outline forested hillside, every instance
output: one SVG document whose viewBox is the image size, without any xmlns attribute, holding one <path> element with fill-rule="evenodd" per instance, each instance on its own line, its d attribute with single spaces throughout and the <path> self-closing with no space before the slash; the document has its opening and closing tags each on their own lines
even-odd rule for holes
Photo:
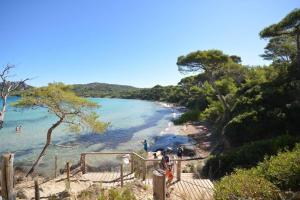
<svg viewBox="0 0 300 200">
<path fill-rule="evenodd" d="M 127 98 L 127 96 L 133 92 L 138 91 L 141 89 L 130 86 L 113 84 L 101 83 L 90 83 L 88 84 L 76 84 L 72 85 L 72 87 L 75 92 L 78 96 L 89 97 L 100 97 L 119 98 Z"/>
</svg>

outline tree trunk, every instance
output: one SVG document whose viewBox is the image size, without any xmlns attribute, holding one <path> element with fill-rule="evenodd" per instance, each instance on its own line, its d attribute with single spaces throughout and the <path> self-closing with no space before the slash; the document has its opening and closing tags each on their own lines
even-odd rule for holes
<svg viewBox="0 0 300 200">
<path fill-rule="evenodd" d="M 226 136 L 225 135 L 225 130 L 227 121 L 228 123 L 230 113 L 230 109 L 225 99 L 218 88 L 215 83 L 215 79 L 213 74 L 211 72 L 210 77 L 210 83 L 215 91 L 216 91 L 217 95 L 217 97 L 221 103 L 223 107 L 224 111 L 222 118 L 222 124 L 221 137 L 221 141 L 223 146 L 225 150 L 230 148 L 230 144 Z"/>
<path fill-rule="evenodd" d="M 51 140 L 52 132 L 55 128 L 61 124 L 64 118 L 63 117 L 61 118 L 54 124 L 49 128 L 47 132 L 47 136 L 46 143 L 43 149 L 39 155 L 37 159 L 34 163 L 29 171 L 26 176 L 26 177 L 34 172 L 34 171 L 40 160 L 45 153 L 48 147 L 51 143 Z"/>
<path fill-rule="evenodd" d="M 224 109 L 224 112 L 229 112 L 229 107 L 220 91 L 217 87 L 215 83 L 215 79 L 213 74 L 211 72 L 210 79 L 210 83 L 215 91 L 216 91 L 217 95 L 217 97 L 221 103 Z"/>
<path fill-rule="evenodd" d="M 4 118 L 6 110 L 7 98 L 7 96 L 3 96 L 2 99 L 2 108 L 0 112 L 0 129 L 2 129 L 3 128 Z"/>
<path fill-rule="evenodd" d="M 230 118 L 229 113 L 230 115 L 229 110 L 228 112 L 224 112 L 223 118 L 222 120 L 223 126 L 222 124 L 221 137 L 222 145 L 224 149 L 225 152 L 227 150 L 230 149 L 231 146 L 229 141 L 225 134 L 226 124 L 229 120 L 229 116 Z"/>
<path fill-rule="evenodd" d="M 296 41 L 297 45 L 296 43 L 297 49 L 297 55 L 295 56 L 297 56 L 296 60 L 297 58 L 297 68 L 299 77 L 300 79 L 300 32 L 299 30 L 296 36 Z"/>
</svg>

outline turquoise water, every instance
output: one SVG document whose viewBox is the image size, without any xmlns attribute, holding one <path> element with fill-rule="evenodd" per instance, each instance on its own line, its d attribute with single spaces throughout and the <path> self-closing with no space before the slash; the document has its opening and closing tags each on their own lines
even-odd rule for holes
<svg viewBox="0 0 300 200">
<path fill-rule="evenodd" d="M 58 155 L 59 168 L 63 168 L 66 161 L 71 161 L 71 163 L 77 163 L 81 152 L 98 151 L 136 151 L 143 148 L 142 141 L 146 138 L 151 146 L 157 148 L 173 142 L 169 140 L 176 140 L 172 133 L 165 131 L 170 125 L 170 121 L 176 111 L 170 108 L 162 107 L 159 103 L 137 100 L 116 99 L 96 98 L 91 98 L 91 100 L 100 104 L 101 106 L 97 111 L 100 115 L 101 120 L 112 123 L 109 128 L 104 134 L 96 134 L 87 132 L 78 134 L 69 132 L 66 128 L 62 126 L 57 128 L 53 133 L 53 144 L 73 145 L 75 147 L 69 148 L 65 148 L 54 146 L 50 146 L 46 154 L 43 158 L 39 165 L 38 172 L 42 173 L 53 169 L 54 164 L 54 156 Z M 35 160 L 45 142 L 47 129 L 56 121 L 55 117 L 44 109 L 18 109 L 9 107 L 5 119 L 4 128 L 0 130 L 0 153 L 9 152 L 15 153 L 15 164 L 27 169 L 34 160 Z M 16 134 L 15 127 L 22 124 L 22 132 Z M 177 138 L 179 144 L 187 142 L 185 138 Z M 10 97 L 9 102 L 17 101 L 17 97 Z M 165 142 L 158 138 L 168 138 Z"/>
</svg>

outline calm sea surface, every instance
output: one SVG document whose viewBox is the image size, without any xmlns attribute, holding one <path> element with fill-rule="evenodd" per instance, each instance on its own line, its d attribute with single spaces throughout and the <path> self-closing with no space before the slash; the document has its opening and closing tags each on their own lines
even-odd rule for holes
<svg viewBox="0 0 300 200">
<path fill-rule="evenodd" d="M 56 146 L 50 146 L 46 154 L 43 158 L 39 165 L 38 172 L 43 173 L 52 169 L 54 165 L 54 156 L 57 155 L 58 159 L 59 168 L 63 168 L 66 161 L 73 163 L 78 163 L 81 152 L 96 151 L 123 151 L 132 150 L 137 151 L 143 148 L 142 142 L 145 138 L 149 141 L 149 145 L 151 149 L 165 147 L 172 144 L 187 143 L 187 138 L 183 137 L 175 136 L 175 133 L 168 132 L 168 129 L 171 125 L 170 121 L 177 111 L 170 108 L 162 107 L 159 103 L 137 100 L 114 99 L 100 98 L 91 98 L 91 100 L 100 104 L 101 106 L 97 111 L 100 115 L 100 120 L 112 123 L 109 128 L 104 134 L 97 134 L 85 132 L 79 134 L 71 133 L 63 126 L 57 128 L 53 133 L 53 144 L 66 145 L 72 145 L 75 147 L 69 148 L 64 148 Z M 0 153 L 9 152 L 15 153 L 15 164 L 27 169 L 41 150 L 45 142 L 47 129 L 56 121 L 56 117 L 48 112 L 44 109 L 24 109 L 20 110 L 9 106 L 5 119 L 4 128 L 0 130 Z M 22 132 L 17 134 L 15 130 L 17 125 L 22 125 Z M 10 103 L 16 101 L 18 97 L 12 97 L 8 99 Z M 91 158 L 91 163 L 95 162 L 100 160 Z M 101 158 L 100 161 L 104 162 L 106 158 Z"/>
</svg>

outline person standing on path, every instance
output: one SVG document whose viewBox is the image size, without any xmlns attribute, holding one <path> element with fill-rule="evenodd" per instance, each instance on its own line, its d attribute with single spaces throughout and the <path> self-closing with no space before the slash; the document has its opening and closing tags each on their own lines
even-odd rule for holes
<svg viewBox="0 0 300 200">
<path fill-rule="evenodd" d="M 148 145 L 147 140 L 144 140 L 143 145 L 144 145 L 144 149 L 147 153 L 148 151 Z"/>
<path fill-rule="evenodd" d="M 177 154 L 178 158 L 182 159 L 183 153 L 183 147 L 184 146 L 180 145 L 177 150 Z"/>
</svg>

